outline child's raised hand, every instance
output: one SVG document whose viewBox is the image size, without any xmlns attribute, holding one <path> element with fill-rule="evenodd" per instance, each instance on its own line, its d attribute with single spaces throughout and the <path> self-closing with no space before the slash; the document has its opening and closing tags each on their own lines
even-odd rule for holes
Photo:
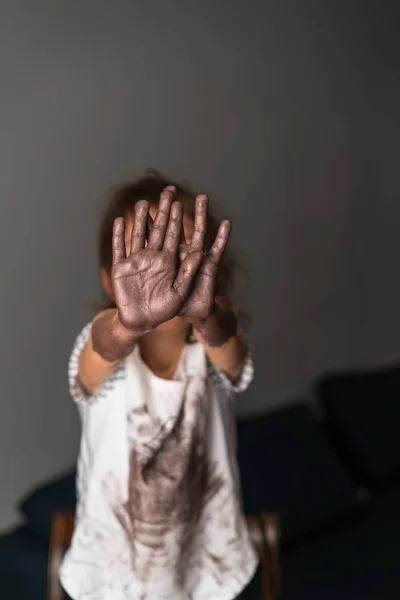
<svg viewBox="0 0 400 600">
<path fill-rule="evenodd" d="M 125 246 L 125 225 L 123 217 L 116 219 L 114 223 L 112 248 L 113 252 L 113 263 L 111 275 L 114 294 L 120 320 L 124 326 L 131 330 L 142 333 L 152 330 L 160 324 L 174 317 L 181 309 L 189 293 L 193 281 L 202 259 L 201 250 L 190 251 L 179 266 L 178 251 L 182 226 L 183 208 L 179 202 L 174 202 L 176 195 L 175 188 L 168 186 L 161 195 L 159 206 L 149 237 L 148 243 L 145 248 L 147 226 L 149 215 L 149 202 L 140 200 L 135 207 L 135 218 L 132 233 L 130 254 L 126 257 Z"/>
<path fill-rule="evenodd" d="M 228 241 L 231 229 L 231 222 L 225 219 L 221 224 L 213 244 L 208 253 L 204 254 L 204 244 L 206 231 L 208 200 L 206 196 L 201 195 L 196 198 L 196 204 L 193 239 L 189 245 L 184 239 L 180 246 L 180 256 L 185 260 L 193 253 L 201 252 L 203 255 L 203 260 L 194 282 L 192 290 L 179 312 L 180 316 L 193 324 L 204 322 L 214 311 L 215 303 L 215 298 L 216 278 L 219 264 Z"/>
</svg>

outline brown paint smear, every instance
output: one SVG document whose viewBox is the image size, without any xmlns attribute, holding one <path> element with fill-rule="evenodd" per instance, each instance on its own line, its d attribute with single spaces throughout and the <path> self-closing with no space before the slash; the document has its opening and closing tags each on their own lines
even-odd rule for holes
<svg viewBox="0 0 400 600">
<path fill-rule="evenodd" d="M 206 412 L 203 397 L 197 396 L 191 409 L 197 416 L 197 420 L 186 419 L 185 404 L 172 430 L 154 452 L 140 452 L 134 443 L 130 455 L 129 496 L 128 503 L 116 514 L 127 536 L 132 548 L 132 569 L 141 581 L 148 581 L 152 576 L 153 572 L 166 569 L 175 571 L 179 580 L 186 570 L 191 547 L 195 539 L 204 504 L 221 489 L 224 483 L 223 479 L 217 475 L 216 469 L 209 464 L 205 448 L 206 430 Z M 140 418 L 137 412 L 132 418 Z M 177 585 L 182 585 L 183 581 L 177 581 Z"/>
<path fill-rule="evenodd" d="M 166 590 L 186 590 L 188 573 L 205 571 L 213 576 L 219 587 L 236 576 L 235 571 L 246 567 L 242 564 L 241 539 L 236 519 L 240 511 L 237 493 L 218 471 L 217 465 L 209 460 L 206 447 L 207 433 L 207 396 L 198 392 L 185 398 L 180 413 L 171 425 L 153 420 L 144 406 L 134 409 L 128 416 L 129 429 L 132 436 L 130 440 L 128 499 L 124 504 L 119 502 L 115 477 L 111 472 L 103 481 L 103 493 L 121 528 L 122 537 L 97 524 L 86 514 L 81 525 L 87 529 L 89 538 L 93 539 L 93 529 L 97 530 L 96 541 L 103 549 L 103 556 L 107 556 L 107 564 L 99 565 L 101 569 L 113 568 L 123 554 L 119 549 L 124 537 L 126 562 L 122 565 L 124 573 L 131 572 L 144 587 L 154 582 L 165 582 Z M 154 600 L 153 592 L 145 592 L 141 600 Z M 218 551 L 213 547 L 218 539 Z"/>
</svg>

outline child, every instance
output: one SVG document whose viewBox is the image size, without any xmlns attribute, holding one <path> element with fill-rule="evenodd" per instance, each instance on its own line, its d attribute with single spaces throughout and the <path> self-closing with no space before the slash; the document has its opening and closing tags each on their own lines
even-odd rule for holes
<svg viewBox="0 0 400 600">
<path fill-rule="evenodd" d="M 109 301 L 106 309 L 100 312 L 78 337 L 69 364 L 70 391 L 78 404 L 83 425 L 77 476 L 78 504 L 74 537 L 61 569 L 62 585 L 73 600 L 227 600 L 236 599 L 255 573 L 257 562 L 242 512 L 235 449 L 232 395 L 245 389 L 252 379 L 252 364 L 244 336 L 237 324 L 236 313 L 224 294 L 231 279 L 230 263 L 223 256 L 230 232 L 230 221 L 223 221 L 218 230 L 208 212 L 206 195 L 195 196 L 180 186 L 171 186 L 154 172 L 138 181 L 121 187 L 113 196 L 100 228 L 100 266 L 102 282 Z"/>
</svg>

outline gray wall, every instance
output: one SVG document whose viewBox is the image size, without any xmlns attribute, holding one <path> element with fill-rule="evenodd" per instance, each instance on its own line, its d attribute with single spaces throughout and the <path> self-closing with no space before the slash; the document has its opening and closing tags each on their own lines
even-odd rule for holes
<svg viewBox="0 0 400 600">
<path fill-rule="evenodd" d="M 327 369 L 389 361 L 398 357 L 400 328 L 399 239 L 399 186 L 397 174 L 400 93 L 398 29 L 392 4 L 338 1 L 274 2 L 235 1 L 167 2 L 78 2 L 2 0 L 0 11 L 0 161 L 0 238 L 2 262 L 1 317 L 0 528 L 15 520 L 14 503 L 32 484 L 72 464 L 76 455 L 79 426 L 66 386 L 66 365 L 73 338 L 90 314 L 89 303 L 97 297 L 98 284 L 95 266 L 95 225 L 100 197 L 110 184 L 150 166 L 187 179 L 209 192 L 220 213 L 234 220 L 234 244 L 247 266 L 246 302 L 256 321 L 250 333 L 258 371 L 252 391 L 239 401 L 240 412 L 262 411 L 304 393 L 313 377 Z"/>
</svg>

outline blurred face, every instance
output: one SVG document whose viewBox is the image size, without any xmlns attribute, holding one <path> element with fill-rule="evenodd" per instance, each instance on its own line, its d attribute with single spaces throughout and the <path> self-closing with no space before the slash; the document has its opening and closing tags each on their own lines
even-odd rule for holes
<svg viewBox="0 0 400 600">
<path fill-rule="evenodd" d="M 171 320 L 162 324 L 157 327 L 158 330 L 168 331 L 172 330 L 177 331 L 182 330 L 183 332 L 187 330 L 187 323 L 183 321 L 180 317 L 176 317 Z M 125 219 L 125 241 L 126 255 L 129 256 L 130 252 L 131 235 L 134 223 L 134 212 L 126 214 Z M 193 219 L 188 215 L 184 213 L 183 220 L 183 225 L 186 241 L 188 243 L 190 243 L 192 239 L 194 227 Z M 102 281 L 104 289 L 109 297 L 113 298 L 113 295 L 111 281 L 109 275 L 102 271 Z M 153 219 L 155 218 L 157 211 L 157 206 L 150 206 L 150 214 Z"/>
</svg>

